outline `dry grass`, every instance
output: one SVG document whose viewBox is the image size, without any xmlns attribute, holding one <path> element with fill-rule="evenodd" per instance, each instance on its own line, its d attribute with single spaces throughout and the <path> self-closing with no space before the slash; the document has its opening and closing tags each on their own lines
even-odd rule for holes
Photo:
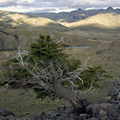
<svg viewBox="0 0 120 120">
<path fill-rule="evenodd" d="M 31 114 L 37 115 L 41 113 L 42 112 L 54 110 L 63 105 L 65 105 L 69 104 L 69 103 L 62 99 L 61 100 L 57 100 L 53 101 L 48 98 L 44 100 L 36 99 L 36 95 L 34 91 L 32 90 L 18 89 L 14 90 L 16 89 L 0 89 L 0 110 L 4 110 L 7 109 L 13 112 L 17 117 L 28 116 Z"/>
<path fill-rule="evenodd" d="M 84 61 L 88 58 L 86 57 L 91 56 L 91 59 L 89 60 L 87 65 L 91 66 L 95 66 L 102 65 L 104 69 L 106 69 L 109 73 L 113 75 L 114 78 L 118 77 L 118 76 L 120 69 L 120 48 L 119 50 L 120 42 L 117 40 L 112 42 L 106 43 L 100 43 L 97 45 L 91 48 L 83 49 L 67 49 L 66 51 L 67 53 L 72 55 L 78 59 L 80 59 L 84 64 Z"/>
<path fill-rule="evenodd" d="M 10 17 L 15 21 L 20 23 L 18 24 L 26 24 L 36 26 L 36 27 L 41 26 L 46 26 L 51 23 L 56 24 L 58 24 L 54 21 L 46 18 L 38 17 L 40 18 L 31 18 L 27 15 L 24 15 L 16 13 L 17 14 L 11 14 L 7 15 Z M 16 25 L 14 22 L 11 24 Z"/>
</svg>

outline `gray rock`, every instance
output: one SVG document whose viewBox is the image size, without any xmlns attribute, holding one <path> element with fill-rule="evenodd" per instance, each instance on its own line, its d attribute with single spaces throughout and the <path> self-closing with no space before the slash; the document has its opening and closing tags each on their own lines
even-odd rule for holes
<svg viewBox="0 0 120 120">
<path fill-rule="evenodd" d="M 5 110 L 0 112 L 0 116 L 5 117 L 10 116 L 14 116 L 16 115 L 11 112 L 7 110 Z"/>
<path fill-rule="evenodd" d="M 30 120 L 43 120 L 42 117 L 43 116 L 40 116 L 30 115 Z"/>
<path fill-rule="evenodd" d="M 80 114 L 80 120 L 86 120 L 88 115 L 86 114 Z"/>
</svg>

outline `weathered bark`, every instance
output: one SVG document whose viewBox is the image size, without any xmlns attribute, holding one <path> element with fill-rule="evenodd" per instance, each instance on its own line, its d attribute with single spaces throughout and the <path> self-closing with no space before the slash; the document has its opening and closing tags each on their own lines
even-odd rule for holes
<svg viewBox="0 0 120 120">
<path fill-rule="evenodd" d="M 39 78 L 39 76 L 38 76 L 30 69 L 26 66 L 25 65 L 23 66 L 25 70 L 26 69 L 37 81 L 34 81 L 34 83 L 37 83 L 46 89 L 53 91 L 54 91 L 54 89 L 53 85 L 49 84 L 51 83 L 46 83 Z M 31 82 L 30 81 L 30 83 L 31 83 Z"/>
<path fill-rule="evenodd" d="M 81 103 L 78 103 L 78 101 L 76 101 L 76 97 L 74 92 L 71 90 L 67 88 L 61 84 L 61 78 L 60 78 L 58 73 L 56 71 L 52 62 L 50 62 L 50 65 L 51 71 L 53 75 L 53 82 L 54 88 L 56 92 L 56 93 L 60 94 L 63 98 L 69 101 L 72 105 L 75 111 L 77 111 L 81 108 L 83 107 Z"/>
</svg>

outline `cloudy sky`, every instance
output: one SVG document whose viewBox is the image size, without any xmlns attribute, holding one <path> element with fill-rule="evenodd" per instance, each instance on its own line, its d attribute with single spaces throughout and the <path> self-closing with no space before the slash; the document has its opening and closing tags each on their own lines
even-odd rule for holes
<svg viewBox="0 0 120 120">
<path fill-rule="evenodd" d="M 10 11 L 17 12 L 56 12 L 69 11 L 74 10 L 79 8 L 86 9 L 97 9 L 106 8 L 110 6 L 116 8 L 120 8 L 120 0 L 0 0 L 0 10 Z"/>
</svg>

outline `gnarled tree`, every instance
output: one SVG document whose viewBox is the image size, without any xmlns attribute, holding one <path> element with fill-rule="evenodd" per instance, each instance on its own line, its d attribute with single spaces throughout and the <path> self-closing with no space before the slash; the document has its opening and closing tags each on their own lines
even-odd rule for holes
<svg viewBox="0 0 120 120">
<path fill-rule="evenodd" d="M 14 68 L 14 74 L 11 74 L 13 80 L 8 82 L 4 82 L 7 83 L 11 84 L 15 82 L 12 82 L 17 80 L 15 78 L 19 79 L 22 78 L 22 81 L 21 86 L 30 85 L 31 85 L 41 98 L 45 97 L 46 96 L 62 97 L 70 102 L 76 112 L 83 110 L 84 106 L 83 104 L 82 97 L 89 94 L 94 86 L 96 81 L 100 80 L 100 78 L 105 72 L 106 71 L 102 70 L 100 66 L 98 67 L 89 68 L 85 69 L 85 66 L 90 57 L 86 60 L 82 68 L 79 68 L 81 63 L 79 60 L 73 58 L 68 60 L 68 56 L 64 53 L 64 50 L 60 43 L 62 39 L 59 41 L 54 40 L 52 35 L 45 36 L 41 35 L 40 35 L 36 43 L 32 43 L 30 47 L 30 52 L 29 50 L 28 55 L 23 55 L 22 50 L 18 49 L 18 57 L 17 59 L 24 69 L 20 70 L 17 68 L 21 66 L 17 63 L 11 68 Z M 27 71 L 27 74 L 24 74 L 24 76 L 20 75 L 20 71 L 24 72 Z M 83 91 L 80 90 L 84 88 L 88 88 L 87 90 Z M 27 79 L 29 75 L 29 79 L 27 81 Z M 24 81 L 23 79 L 24 77 L 25 79 Z M 16 62 L 15 59 L 14 62 Z"/>
</svg>

